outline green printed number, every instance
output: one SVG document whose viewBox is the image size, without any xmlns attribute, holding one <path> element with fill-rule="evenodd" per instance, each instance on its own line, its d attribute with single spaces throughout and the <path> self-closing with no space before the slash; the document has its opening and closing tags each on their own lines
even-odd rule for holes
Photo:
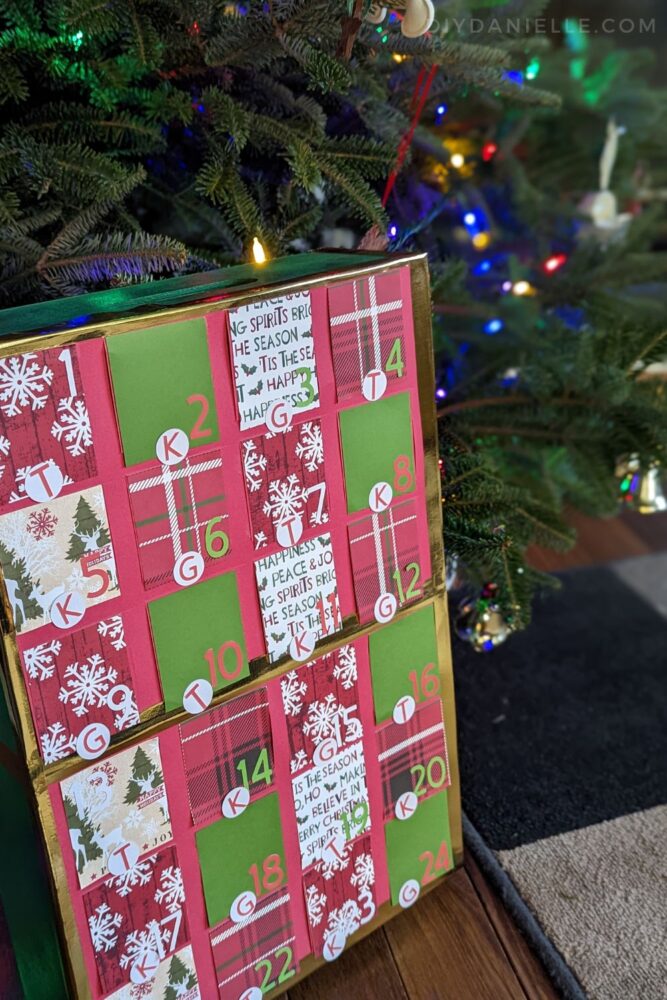
<svg viewBox="0 0 667 1000">
<path fill-rule="evenodd" d="M 282 956 L 285 957 L 276 981 L 272 980 L 273 972 L 273 961 L 268 959 L 262 959 L 254 966 L 256 972 L 264 977 L 260 987 L 262 994 L 268 993 L 278 985 L 280 985 L 296 974 L 295 970 L 289 967 L 293 964 L 293 956 L 292 949 L 287 945 L 277 949 L 274 958 L 278 965 Z"/>
<path fill-rule="evenodd" d="M 294 408 L 304 408 L 310 406 L 315 399 L 315 388 L 312 381 L 313 375 L 313 371 L 307 367 L 301 367 L 296 369 L 296 374 L 302 376 L 303 380 L 299 389 L 306 390 L 307 396 L 305 400 L 294 403 Z"/>
<path fill-rule="evenodd" d="M 399 603 L 403 604 L 409 601 L 416 599 L 422 592 L 421 588 L 417 586 L 420 576 L 420 568 L 419 564 L 415 562 L 411 562 L 406 567 L 406 572 L 413 574 L 406 589 L 403 588 L 402 578 L 400 569 L 395 570 L 392 576 L 396 583 L 398 592 Z"/>
<path fill-rule="evenodd" d="M 396 338 L 392 345 L 385 368 L 385 372 L 395 371 L 399 379 L 403 376 L 404 368 L 404 364 L 402 356 L 402 346 L 400 338 Z"/>
<path fill-rule="evenodd" d="M 215 525 L 225 518 L 222 516 L 217 516 L 207 522 L 205 534 L 205 546 L 207 554 L 214 559 L 220 558 L 227 554 L 229 550 L 229 538 L 226 532 L 219 529 L 215 530 Z"/>
<path fill-rule="evenodd" d="M 237 763 L 236 768 L 240 773 L 243 785 L 247 790 L 253 784 L 263 782 L 267 785 L 270 785 L 272 780 L 272 771 L 269 765 L 268 748 L 263 748 L 260 753 L 251 774 L 250 779 L 248 777 L 248 768 L 246 758 L 242 759 Z"/>
<path fill-rule="evenodd" d="M 417 779 L 413 790 L 418 797 L 427 794 L 429 785 L 433 789 L 439 788 L 445 783 L 447 775 L 446 763 L 441 756 L 434 756 L 428 762 L 426 766 L 419 763 L 410 768 L 410 773 Z"/>
<path fill-rule="evenodd" d="M 349 840 L 361 833 L 366 827 L 369 811 L 368 803 L 362 800 L 354 805 L 349 813 L 343 813 L 340 818 L 342 823 L 346 840 Z"/>
</svg>

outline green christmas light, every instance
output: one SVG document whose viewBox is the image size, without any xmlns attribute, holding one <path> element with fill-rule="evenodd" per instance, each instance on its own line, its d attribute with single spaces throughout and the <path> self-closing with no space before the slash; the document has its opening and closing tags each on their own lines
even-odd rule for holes
<svg viewBox="0 0 667 1000">
<path fill-rule="evenodd" d="M 78 50 L 82 46 L 84 36 L 82 31 L 78 31 L 75 35 L 70 36 L 69 40 L 73 47 Z"/>
<path fill-rule="evenodd" d="M 538 58 L 534 57 L 528 64 L 525 71 L 525 76 L 527 80 L 534 80 L 538 75 L 540 71 L 541 67 L 540 61 Z"/>
</svg>

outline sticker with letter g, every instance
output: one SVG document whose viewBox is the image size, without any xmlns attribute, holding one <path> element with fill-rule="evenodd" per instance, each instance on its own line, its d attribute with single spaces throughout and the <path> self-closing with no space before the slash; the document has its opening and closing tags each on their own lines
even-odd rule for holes
<svg viewBox="0 0 667 1000">
<path fill-rule="evenodd" d="M 205 567 L 205 563 L 201 554 L 195 551 L 189 551 L 181 554 L 176 561 L 173 572 L 175 582 L 181 586 L 189 586 L 197 582 L 203 574 Z"/>
<path fill-rule="evenodd" d="M 400 906 L 404 908 L 408 908 L 414 904 L 418 898 L 420 893 L 420 886 L 417 880 L 413 879 L 408 879 L 401 887 L 398 898 Z"/>
<path fill-rule="evenodd" d="M 107 726 L 102 723 L 95 722 L 86 726 L 79 734 L 76 741 L 76 752 L 82 759 L 91 760 L 95 759 L 105 752 L 109 745 L 111 736 L 110 731 Z"/>
<path fill-rule="evenodd" d="M 280 400 L 271 406 L 268 411 L 266 417 L 266 423 L 269 430 L 273 433 L 280 433 L 285 431 L 290 427 L 292 419 L 292 414 L 289 404 L 284 400 Z"/>
<path fill-rule="evenodd" d="M 374 606 L 374 616 L 377 622 L 381 624 L 387 623 L 393 618 L 396 613 L 398 603 L 396 597 L 389 592 L 385 592 L 378 597 Z"/>
<path fill-rule="evenodd" d="M 316 766 L 321 766 L 334 758 L 337 754 L 339 750 L 338 743 L 335 738 L 325 738 L 316 746 L 313 752 L 313 761 Z"/>
<path fill-rule="evenodd" d="M 257 905 L 257 898 L 252 891 L 246 890 L 239 894 L 232 903 L 230 910 L 230 918 L 235 923 L 241 923 L 253 914 Z"/>
</svg>

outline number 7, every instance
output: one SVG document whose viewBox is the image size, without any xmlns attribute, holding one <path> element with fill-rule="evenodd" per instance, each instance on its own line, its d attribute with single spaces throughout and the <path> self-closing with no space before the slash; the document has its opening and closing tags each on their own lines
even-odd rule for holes
<svg viewBox="0 0 667 1000">
<path fill-rule="evenodd" d="M 325 497 L 326 493 L 326 482 L 321 482 L 309 487 L 306 492 L 306 499 L 313 493 L 319 491 L 318 505 L 314 517 L 314 521 L 318 524 L 322 523 L 322 518 L 324 510 Z"/>
</svg>

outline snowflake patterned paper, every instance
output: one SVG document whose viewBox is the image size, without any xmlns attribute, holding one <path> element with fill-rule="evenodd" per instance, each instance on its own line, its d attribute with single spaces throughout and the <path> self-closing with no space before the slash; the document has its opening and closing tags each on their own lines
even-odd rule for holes
<svg viewBox="0 0 667 1000">
<path fill-rule="evenodd" d="M 78 347 L 74 345 L 67 348 L 56 348 L 17 355 L 0 359 L 0 505 L 28 500 L 25 490 L 26 471 L 46 463 L 58 465 L 65 486 L 96 476 L 96 467 L 91 426 L 82 384 Z"/>
<path fill-rule="evenodd" d="M 276 543 L 285 546 L 299 541 L 302 533 L 318 528 L 329 520 L 324 467 L 324 445 L 321 425 L 319 419 L 302 423 L 283 433 L 265 435 L 244 441 L 241 445 L 245 480 L 255 547 L 257 549 Z"/>
<path fill-rule="evenodd" d="M 0 516 L 0 562 L 17 633 L 29 631 L 58 618 L 61 627 L 72 627 L 80 622 L 85 608 L 117 597 L 120 592 L 117 578 L 114 551 L 110 536 L 103 489 L 97 485 L 81 492 L 59 497 L 51 502 L 10 512 Z"/>
<path fill-rule="evenodd" d="M 441 700 L 438 698 L 418 708 L 407 722 L 399 724 L 390 721 L 376 732 L 378 759 L 380 763 L 383 793 L 384 820 L 397 819 L 396 804 L 400 796 L 408 792 L 415 792 L 419 801 L 448 786 L 451 782 Z"/>
<path fill-rule="evenodd" d="M 162 768 L 158 737 L 109 757 L 62 781 L 60 785 L 74 858 L 81 888 L 85 888 L 97 879 L 115 871 L 128 872 L 139 857 L 163 844 L 171 838 L 171 824 Z"/>
<path fill-rule="evenodd" d="M 171 466 L 156 463 L 129 477 L 128 488 L 143 580 L 148 589 L 174 580 L 174 565 L 185 552 L 197 552 L 207 564 L 221 565 L 230 547 L 227 522 L 229 518 L 228 504 L 223 487 L 222 456 L 218 450 L 193 453 L 181 463 Z M 208 537 L 215 531 L 214 544 Z"/>
<path fill-rule="evenodd" d="M 316 640 L 341 629 L 341 618 L 331 537 L 328 533 L 287 549 L 283 549 L 256 562 L 255 569 L 269 662 L 275 662 L 289 652 L 292 640 L 306 632 L 312 633 Z"/>
<path fill-rule="evenodd" d="M 195 826 L 220 819 L 222 802 L 229 792 L 242 785 L 248 788 L 251 802 L 273 785 L 273 752 L 267 694 L 265 688 L 259 688 L 205 712 L 179 727 L 181 746 L 192 818 Z"/>
<path fill-rule="evenodd" d="M 192 949 L 189 945 L 160 962 L 154 979 L 141 983 L 128 983 L 106 998 L 108 1000 L 167 1000 L 201 1000 L 201 996 Z"/>
<path fill-rule="evenodd" d="M 371 372 L 382 372 L 387 380 L 399 380 L 406 374 L 404 332 L 404 311 L 409 311 L 410 303 L 401 299 L 400 286 L 396 272 L 391 274 L 373 275 L 333 286 L 328 289 L 330 331 L 338 400 L 358 396 L 364 389 L 364 381 Z"/>
<path fill-rule="evenodd" d="M 360 624 L 375 621 L 376 604 L 381 596 L 388 593 L 394 595 L 398 608 L 417 600 L 422 596 L 425 582 L 422 568 L 419 562 L 420 557 L 418 537 L 418 508 L 414 499 L 390 506 L 384 513 L 370 515 L 350 524 L 348 529 L 355 595 Z"/>
<path fill-rule="evenodd" d="M 315 955 L 333 958 L 344 948 L 348 938 L 375 917 L 377 906 L 375 884 L 375 870 L 371 850 L 370 836 L 363 836 L 348 844 L 341 856 L 340 865 L 334 870 L 327 869 L 323 864 L 314 865 L 303 877 L 303 886 L 312 948 Z"/>
<path fill-rule="evenodd" d="M 75 632 L 22 649 L 21 656 L 33 721 L 43 760 L 47 765 L 76 752 L 76 739 L 84 728 L 92 723 L 103 723 L 112 734 L 138 724 L 140 720 L 133 689 L 133 683 L 122 618 L 118 615 Z"/>
<path fill-rule="evenodd" d="M 319 392 L 313 342 L 310 293 L 300 292 L 294 294 L 250 303 L 229 311 L 229 323 L 237 401 L 241 430 L 264 425 L 271 408 L 277 403 L 284 405 L 295 415 L 319 406 Z"/>
<path fill-rule="evenodd" d="M 161 849 L 135 862 L 123 875 L 109 877 L 86 892 L 83 899 L 89 932 L 102 991 L 107 992 L 129 983 L 146 983 L 155 979 L 160 963 L 188 941 L 188 927 L 184 885 L 176 851 L 173 846 Z"/>
<path fill-rule="evenodd" d="M 244 996 L 247 989 L 268 990 L 264 984 L 282 985 L 296 974 L 298 967 L 294 956 L 295 938 L 293 929 L 289 891 L 285 887 L 262 897 L 251 916 L 238 924 L 228 919 L 216 927 L 211 934 L 211 945 L 217 980 L 220 1000 Z"/>
</svg>

